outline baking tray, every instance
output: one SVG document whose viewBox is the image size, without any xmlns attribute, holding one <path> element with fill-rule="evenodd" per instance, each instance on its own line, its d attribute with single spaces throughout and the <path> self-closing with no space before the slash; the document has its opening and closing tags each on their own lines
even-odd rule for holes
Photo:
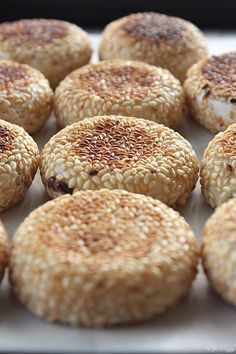
<svg viewBox="0 0 236 354">
<path fill-rule="evenodd" d="M 199 272 L 191 290 L 189 294 L 176 309 L 158 317 L 154 320 L 133 326 L 117 327 L 109 329 L 99 329 L 71 328 L 63 325 L 48 323 L 30 313 L 18 303 L 10 292 L 6 276 L 0 291 L 0 353 L 8 353 L 83 353 L 137 353 L 216 352 L 231 352 L 236 351 L 236 338 L 235 334 L 236 320 L 236 310 L 222 301 L 210 288 L 201 268 L 199 268 Z M 31 187 L 23 201 L 19 204 L 3 213 L 1 217 L 11 237 L 18 225 L 28 214 L 32 210 L 48 200 L 38 173 Z M 212 212 L 211 208 L 204 202 L 198 185 L 185 206 L 178 209 L 191 225 L 198 239 L 200 239 L 203 225 Z M 189 140 L 200 158 L 209 141 L 214 136 L 187 117 L 178 130 L 183 136 Z M 213 54 L 236 49 L 236 33 L 226 33 L 208 32 L 206 34 L 210 49 Z M 55 120 L 52 116 L 35 139 L 41 148 L 57 130 Z M 94 49 L 96 50 L 99 39 L 99 33 L 91 33 Z M 96 60 L 95 54 L 92 60 Z"/>
</svg>

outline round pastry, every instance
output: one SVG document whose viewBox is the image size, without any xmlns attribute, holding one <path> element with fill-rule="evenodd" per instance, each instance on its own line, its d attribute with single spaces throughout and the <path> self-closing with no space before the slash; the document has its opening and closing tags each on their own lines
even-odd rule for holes
<svg viewBox="0 0 236 354">
<path fill-rule="evenodd" d="M 91 45 L 87 34 L 82 29 L 75 25 L 64 21 L 47 19 L 25 19 L 13 22 L 8 22 L 0 24 L 0 58 L 12 60 L 21 63 L 28 64 L 42 72 L 47 78 L 54 89 L 64 77 L 73 70 L 89 62 L 91 54 Z"/>
<path fill-rule="evenodd" d="M 198 161 L 190 143 L 177 133 L 163 125 L 139 118 L 116 116 L 99 116 L 101 117 L 87 118 L 80 122 L 69 125 L 51 138 L 42 151 L 40 169 L 43 182 L 49 195 L 53 197 L 66 193 L 71 193 L 80 190 L 108 188 L 106 189 L 124 189 L 130 192 L 141 193 L 158 199 L 172 206 L 176 204 L 184 204 L 189 195 L 194 188 L 198 177 Z"/>
<path fill-rule="evenodd" d="M 236 256 L 236 199 L 234 198 L 219 206 L 207 221 L 203 233 L 203 242 L 202 251 L 203 263 L 205 271 L 211 284 L 217 293 L 218 293 L 228 302 L 236 306 L 236 287 L 235 278 Z"/>
<path fill-rule="evenodd" d="M 7 241 L 7 235 L 5 230 L 0 220 L 0 283 L 2 280 L 4 275 L 5 269 L 8 259 Z"/>
<path fill-rule="evenodd" d="M 188 68 L 201 59 L 205 58 L 208 54 L 208 50 L 203 35 L 198 28 L 189 22 L 176 17 L 172 17 L 157 13 L 151 12 L 145 12 L 143 13 L 138 13 L 127 16 L 110 23 L 104 30 L 100 46 L 100 57 L 102 60 L 107 59 L 117 59 L 115 58 L 143 61 L 150 64 L 166 68 L 183 83 Z"/>
<path fill-rule="evenodd" d="M 235 176 L 236 172 L 236 124 L 231 124 L 224 132 L 218 133 L 215 137 L 209 144 L 203 155 L 201 166 L 201 178 L 202 192 L 207 202 L 213 207 L 215 207 L 223 203 L 229 199 L 236 196 L 236 180 Z"/>
<path fill-rule="evenodd" d="M 188 72 L 184 87 L 188 104 L 192 115 L 199 123 L 214 133 L 225 130 L 229 125 L 236 122 L 236 51 L 218 56 L 213 56 L 207 59 L 201 61 L 194 65 Z"/>
<path fill-rule="evenodd" d="M 196 273 L 198 251 L 194 234 L 184 219 L 178 213 L 159 201 L 149 197 L 117 190 L 103 190 L 97 191 L 84 191 L 69 195 L 62 196 L 39 207 L 28 216 L 15 233 L 10 261 L 10 277 L 13 289 L 20 301 L 36 314 L 52 321 L 58 321 L 74 325 L 97 327 L 147 320 L 177 304 L 182 296 L 186 294 Z"/>
<path fill-rule="evenodd" d="M 53 93 L 46 78 L 37 70 L 27 65 L 15 63 L 10 61 L 0 60 L 0 118 L 21 126 L 29 133 L 35 133 L 41 128 L 50 115 L 53 98 Z"/>
<path fill-rule="evenodd" d="M 12 206 L 21 200 L 31 184 L 37 170 L 39 161 L 39 151 L 37 146 L 33 139 L 26 133 L 24 129 L 18 126 L 0 119 L 0 197 L 0 212 Z"/>
<path fill-rule="evenodd" d="M 56 90 L 54 110 L 59 124 L 62 127 L 88 117 L 99 115 L 119 115 L 139 117 L 162 123 L 174 129 L 183 117 L 184 97 L 183 90 L 178 80 L 170 73 L 164 69 L 155 67 L 139 62 L 116 60 L 112 61 L 105 61 L 95 64 L 90 64 L 79 69 L 68 75 L 60 84 Z"/>
</svg>

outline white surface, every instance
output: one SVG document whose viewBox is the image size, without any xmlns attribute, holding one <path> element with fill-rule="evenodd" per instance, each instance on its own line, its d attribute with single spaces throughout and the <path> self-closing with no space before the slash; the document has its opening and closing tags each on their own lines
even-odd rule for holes
<svg viewBox="0 0 236 354">
<path fill-rule="evenodd" d="M 93 353 L 122 352 L 126 353 L 157 352 L 187 352 L 191 351 L 198 352 L 226 351 L 231 352 L 236 350 L 235 328 L 236 324 L 236 309 L 226 304 L 212 292 L 201 269 L 190 293 L 175 310 L 161 316 L 154 321 L 134 326 L 97 330 L 71 328 L 57 324 L 49 324 L 31 314 L 18 303 L 10 293 L 6 278 L 0 293 L 0 352 L 12 351 L 33 353 L 35 351 L 48 353 L 53 352 L 58 353 L 62 352 Z M 33 184 L 22 203 L 3 213 L 1 217 L 6 226 L 10 236 L 19 224 L 30 211 L 48 200 L 38 174 Z M 199 239 L 205 221 L 212 211 L 205 203 L 202 197 L 198 186 L 185 206 L 180 210 L 192 227 Z M 181 134 L 189 140 L 200 158 L 212 135 L 191 120 L 187 120 L 178 129 Z M 236 49 L 236 34 L 226 34 L 210 32 L 207 36 L 211 53 L 217 54 L 222 52 Z M 56 121 L 52 118 L 35 138 L 41 148 L 56 131 Z M 95 33 L 92 38 L 96 50 L 99 36 Z"/>
</svg>

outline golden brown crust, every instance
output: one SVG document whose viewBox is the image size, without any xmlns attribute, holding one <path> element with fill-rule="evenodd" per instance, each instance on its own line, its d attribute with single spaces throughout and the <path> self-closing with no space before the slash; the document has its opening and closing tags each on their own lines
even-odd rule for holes
<svg viewBox="0 0 236 354">
<path fill-rule="evenodd" d="M 23 66 L 16 63 L 0 60 L 0 91 L 7 91 L 13 87 L 17 89 L 28 84 L 30 75 L 29 74 L 26 66 Z"/>
<path fill-rule="evenodd" d="M 236 95 L 236 82 L 235 78 L 236 66 L 236 52 L 230 52 L 232 53 L 227 53 L 217 56 L 213 56 L 208 59 L 202 63 L 201 70 L 203 75 L 207 81 L 211 83 L 215 86 L 220 87 L 225 90 L 230 89 L 231 91 L 235 91 Z"/>
<path fill-rule="evenodd" d="M 222 158 L 229 159 L 233 159 L 234 161 L 236 154 L 236 124 L 232 124 L 223 134 L 217 135 L 217 139 L 215 136 L 214 143 L 212 140 L 211 148 L 220 151 L 221 155 Z"/>
<path fill-rule="evenodd" d="M 14 46 L 23 44 L 36 45 L 45 45 L 54 41 L 61 38 L 65 37 L 68 33 L 68 28 L 66 22 L 61 21 L 57 20 L 37 19 L 25 19 L 17 21 L 4 23 L 0 24 L 0 41 L 9 41 Z"/>
<path fill-rule="evenodd" d="M 99 170 L 106 168 L 113 170 L 117 168 L 130 167 L 137 161 L 140 159 L 140 165 L 145 165 L 150 158 L 159 154 L 167 155 L 170 154 L 170 150 L 168 146 L 163 144 L 154 137 L 150 135 L 147 129 L 138 126 L 135 121 L 129 120 L 123 122 L 118 118 L 115 120 L 109 117 L 103 121 L 95 121 L 93 129 L 78 130 L 76 136 L 76 141 L 72 143 L 71 150 L 77 156 L 82 159 L 86 159 L 87 163 L 95 164 Z"/>
<path fill-rule="evenodd" d="M 195 186 L 198 175 L 198 162 L 194 151 L 189 143 L 177 133 L 165 126 L 147 120 L 120 116 L 99 116 L 85 119 L 80 122 L 69 125 L 57 134 L 47 143 L 42 151 L 40 169 L 43 182 L 50 196 L 55 197 L 61 194 L 74 192 L 81 190 L 106 188 L 111 189 L 124 189 L 132 192 L 144 194 L 157 198 L 170 205 L 183 204 Z"/>
<path fill-rule="evenodd" d="M 52 321 L 59 321 L 70 324 L 95 327 L 142 321 L 153 317 L 178 303 L 181 297 L 186 294 L 196 273 L 196 267 L 198 260 L 198 250 L 193 232 L 183 218 L 176 212 L 157 200 L 140 195 L 117 190 L 101 190 L 99 191 L 85 191 L 60 197 L 47 203 L 35 210 L 28 216 L 15 233 L 10 260 L 10 278 L 13 289 L 20 301 L 36 314 Z"/>
<path fill-rule="evenodd" d="M 173 43 L 179 40 L 184 36 L 186 28 L 186 22 L 180 18 L 168 16 L 161 14 L 153 12 L 145 12 L 131 15 L 127 17 L 126 21 L 123 23 L 122 28 L 128 35 L 147 40 L 151 42 L 158 43 L 163 41 L 167 41 Z"/>
<path fill-rule="evenodd" d="M 55 88 L 62 79 L 73 70 L 88 63 L 91 55 L 91 44 L 89 39 L 87 33 L 77 26 L 68 22 L 58 20 L 46 19 L 28 19 L 13 22 L 0 24 L 0 58 L 11 60 L 20 63 L 28 64 L 42 72 L 49 81 L 51 86 Z"/>
<path fill-rule="evenodd" d="M 141 99 L 147 95 L 152 90 L 156 87 L 157 83 L 161 79 L 155 71 L 152 72 L 150 68 L 143 66 L 121 65 L 126 63 L 120 62 L 120 67 L 118 61 L 116 61 L 117 65 L 112 66 L 112 62 L 102 65 L 101 63 L 97 64 L 90 64 L 90 70 L 85 71 L 75 70 L 70 76 L 71 80 L 75 81 L 80 89 L 97 95 L 102 98 L 115 103 L 127 99 L 127 96 L 136 99 Z"/>
<path fill-rule="evenodd" d="M 103 33 L 99 51 L 99 55 L 102 60 L 119 59 L 140 61 L 167 69 L 183 83 L 187 70 L 196 62 L 208 56 L 208 51 L 203 35 L 196 26 L 187 21 L 175 17 L 171 17 L 156 13 L 137 13 L 116 20 L 107 25 Z"/>
<path fill-rule="evenodd" d="M 162 123 L 174 129 L 183 117 L 184 99 L 183 90 L 178 80 L 170 73 L 167 70 L 148 65 L 140 62 L 119 60 L 111 60 L 87 65 L 75 71 L 66 77 L 56 90 L 54 104 L 54 111 L 60 127 L 64 127 L 69 124 L 73 123 L 87 117 L 102 115 L 110 115 L 114 114 L 128 116 L 138 117 Z"/>
</svg>

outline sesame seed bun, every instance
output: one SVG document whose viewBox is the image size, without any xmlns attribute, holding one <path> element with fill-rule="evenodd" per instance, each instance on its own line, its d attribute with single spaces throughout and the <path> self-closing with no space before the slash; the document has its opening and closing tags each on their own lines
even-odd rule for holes
<svg viewBox="0 0 236 354">
<path fill-rule="evenodd" d="M 0 220 L 0 283 L 2 280 L 4 275 L 6 264 L 7 266 L 8 256 L 7 237 L 7 235 L 3 225 Z"/>
<path fill-rule="evenodd" d="M 202 253 L 204 269 L 211 284 L 216 292 L 221 295 L 224 300 L 236 306 L 236 284 L 235 280 L 236 256 L 236 199 L 233 198 L 217 208 L 213 214 L 207 221 L 204 228 L 203 235 Z"/>
<path fill-rule="evenodd" d="M 202 192 L 207 202 L 213 207 L 215 207 L 227 201 L 228 199 L 236 196 L 236 182 L 235 178 L 236 168 L 235 158 L 236 148 L 236 124 L 232 124 L 223 132 L 217 134 L 213 140 L 209 143 L 207 148 L 204 153 L 201 164 L 201 178 Z"/>
<path fill-rule="evenodd" d="M 140 62 L 114 60 L 112 61 L 104 61 L 97 64 L 90 64 L 79 69 L 68 75 L 60 84 L 56 90 L 54 110 L 60 127 L 64 127 L 67 125 L 88 117 L 99 115 L 110 115 L 114 114 L 119 115 L 139 117 L 162 123 L 174 129 L 182 118 L 183 114 L 184 99 L 183 90 L 178 80 L 171 74 L 167 70 L 148 65 Z"/>
<path fill-rule="evenodd" d="M 107 59 L 117 59 L 115 58 L 143 61 L 150 64 L 166 68 L 182 82 L 189 67 L 199 60 L 205 58 L 208 53 L 207 47 L 203 35 L 196 26 L 180 18 L 167 16 L 162 14 L 151 12 L 145 12 L 130 15 L 109 23 L 104 30 L 100 46 L 100 57 L 102 60 Z"/>
<path fill-rule="evenodd" d="M 53 93 L 46 78 L 37 70 L 27 65 L 20 64 L 4 60 L 0 60 L 0 118 L 21 126 L 30 134 L 35 133 L 41 128 L 50 115 L 53 98 Z"/>
<path fill-rule="evenodd" d="M 171 129 L 159 124 L 139 118 L 116 116 L 101 116 L 85 119 L 80 122 L 69 125 L 51 138 L 42 151 L 40 169 L 43 182 L 49 195 L 53 197 L 66 193 L 73 193 L 80 190 L 108 188 L 106 189 L 124 189 L 128 191 L 148 195 L 158 199 L 170 205 L 184 204 L 189 195 L 194 188 L 198 177 L 198 161 L 190 143 Z"/>
<path fill-rule="evenodd" d="M 235 74 L 236 70 L 236 52 L 232 52 L 217 56 L 213 56 L 194 65 L 188 72 L 184 87 L 188 104 L 192 115 L 199 123 L 214 133 L 225 130 L 229 125 L 236 122 L 236 78 Z"/>
<path fill-rule="evenodd" d="M 33 139 L 26 133 L 24 129 L 18 126 L 2 120 L 0 120 L 0 197 L 0 212 L 12 206 L 21 200 L 30 186 L 37 170 L 39 159 L 39 151 L 37 146 Z"/>
<path fill-rule="evenodd" d="M 102 190 L 98 191 L 85 191 L 76 193 L 72 196 L 68 195 L 62 196 L 39 207 L 28 216 L 15 233 L 10 260 L 10 278 L 13 289 L 18 299 L 34 313 L 51 321 L 58 321 L 73 325 L 79 325 L 92 327 L 113 325 L 146 320 L 164 312 L 178 303 L 180 298 L 187 293 L 195 275 L 198 258 L 198 252 L 194 235 L 187 223 L 178 213 L 159 201 L 140 195 L 117 190 Z"/>
<path fill-rule="evenodd" d="M 0 58 L 12 60 L 20 63 L 24 63 L 36 68 L 44 74 L 49 81 L 51 85 L 54 89 L 64 77 L 73 70 L 88 63 L 91 55 L 91 45 L 87 34 L 82 29 L 75 25 L 64 21 L 47 19 L 25 19 L 17 21 L 4 23 L 0 24 Z"/>
</svg>

